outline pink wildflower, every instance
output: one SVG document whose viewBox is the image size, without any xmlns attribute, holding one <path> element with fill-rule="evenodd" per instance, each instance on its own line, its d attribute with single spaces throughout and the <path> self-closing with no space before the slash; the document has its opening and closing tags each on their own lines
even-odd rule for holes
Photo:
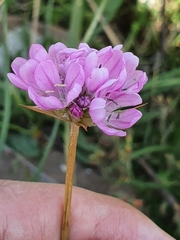
<svg viewBox="0 0 180 240">
<path fill-rule="evenodd" d="M 38 44 L 33 44 L 30 49 L 29 54 L 29 59 L 17 58 L 13 61 L 11 66 L 14 73 L 9 73 L 8 78 L 17 87 L 27 91 L 31 100 L 41 109 L 47 111 L 55 111 L 57 115 L 63 110 L 70 120 L 79 123 L 83 122 L 83 119 L 88 118 L 104 132 L 108 135 L 125 136 L 126 134 L 125 129 L 129 128 L 137 122 L 142 116 L 141 112 L 132 107 L 142 103 L 142 100 L 138 93 L 147 81 L 147 77 L 144 72 L 136 69 L 140 60 L 130 52 L 124 53 L 120 50 L 123 46 L 119 45 L 113 48 L 109 46 L 104 48 L 99 51 L 91 48 L 86 43 L 81 43 L 78 49 L 68 48 L 63 43 L 58 43 L 51 46 L 47 52 L 44 47 Z"/>
</svg>

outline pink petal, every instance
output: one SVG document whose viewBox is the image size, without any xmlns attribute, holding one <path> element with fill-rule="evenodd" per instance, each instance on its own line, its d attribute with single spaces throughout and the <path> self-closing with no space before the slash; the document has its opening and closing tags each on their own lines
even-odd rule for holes
<svg viewBox="0 0 180 240">
<path fill-rule="evenodd" d="M 24 64 L 28 61 L 27 60 L 23 58 L 19 57 L 18 57 L 16 58 L 15 58 L 11 65 L 11 67 L 14 72 L 18 77 L 19 75 L 19 68 Z"/>
<path fill-rule="evenodd" d="M 129 92 L 136 92 L 138 93 L 143 87 L 145 83 L 146 85 L 146 83 L 148 79 L 146 73 L 141 71 L 137 70 L 131 78 L 127 80 L 128 81 L 124 84 L 123 89 Z"/>
<path fill-rule="evenodd" d="M 31 59 L 34 59 L 38 61 L 39 62 L 46 60 L 48 57 L 47 51 L 45 49 L 42 45 L 38 44 L 32 44 L 29 51 L 29 55 Z"/>
<path fill-rule="evenodd" d="M 60 64 L 67 65 L 67 61 L 69 64 L 71 54 L 75 52 L 76 51 L 78 50 L 71 48 L 65 48 L 61 51 L 57 52 L 56 56 L 57 60 L 57 64 Z"/>
<path fill-rule="evenodd" d="M 73 88 L 70 89 L 67 94 L 66 101 L 66 105 L 68 106 L 74 99 L 78 97 L 82 90 L 82 86 L 76 83 L 75 83 L 73 87 Z"/>
<path fill-rule="evenodd" d="M 8 73 L 7 75 L 12 84 L 21 89 L 26 90 L 27 90 L 29 85 L 24 82 L 21 78 L 12 73 Z"/>
<path fill-rule="evenodd" d="M 126 132 L 122 131 L 123 130 L 118 130 L 107 126 L 105 123 L 101 122 L 96 124 L 105 134 L 112 136 L 117 136 L 122 137 L 126 136 Z"/>
<path fill-rule="evenodd" d="M 127 52 L 123 54 L 123 55 L 125 62 L 126 69 L 129 77 L 133 75 L 139 63 L 139 58 L 130 52 Z"/>
<path fill-rule="evenodd" d="M 102 84 L 103 84 L 108 80 L 109 74 L 107 68 L 101 67 L 103 68 L 96 68 L 92 70 L 91 76 L 87 79 L 86 83 L 87 87 L 90 92 L 94 92 L 98 90 L 98 88 L 102 86 Z"/>
<path fill-rule="evenodd" d="M 36 82 L 38 86 L 42 91 L 53 90 L 55 84 L 61 84 L 59 74 L 55 64 L 51 60 L 48 60 L 41 62 L 38 66 L 35 71 L 35 76 Z"/>
<path fill-rule="evenodd" d="M 123 54 L 122 51 L 114 50 L 113 49 L 113 54 L 112 56 L 106 64 L 104 65 L 102 65 L 108 69 L 110 78 L 118 78 L 121 72 L 124 68 Z"/>
<path fill-rule="evenodd" d="M 131 127 L 142 117 L 142 113 L 136 109 L 132 108 L 132 109 L 125 110 L 119 113 L 119 117 L 118 118 L 116 114 L 114 114 L 114 117 L 113 115 L 111 119 L 110 117 L 109 124 L 113 127 L 119 129 L 126 129 Z"/>
<path fill-rule="evenodd" d="M 57 67 L 60 63 L 58 60 L 58 55 L 59 51 L 61 53 L 62 50 L 66 48 L 67 48 L 63 43 L 59 42 L 58 43 L 51 45 L 48 51 L 50 59 L 54 61 L 55 64 L 57 64 Z"/>
<path fill-rule="evenodd" d="M 102 49 L 98 52 L 98 65 L 102 65 L 104 67 L 111 58 L 113 55 L 112 47 L 110 46 L 108 46 Z"/>
<path fill-rule="evenodd" d="M 70 57 L 71 61 L 73 59 L 79 60 L 79 58 L 85 56 L 85 50 L 84 52 L 81 48 L 80 50 L 74 49 L 72 47 L 72 54 L 71 52 Z"/>
<path fill-rule="evenodd" d="M 112 49 L 114 49 L 120 51 L 123 47 L 123 45 L 121 44 L 117 45 Z"/>
<path fill-rule="evenodd" d="M 64 43 L 59 42 L 50 46 L 48 52 L 51 57 L 54 57 L 57 53 L 57 52 L 61 51 L 66 48 L 67 48 L 66 45 L 62 44 Z"/>
<path fill-rule="evenodd" d="M 119 88 L 120 90 L 126 81 L 127 77 L 127 71 L 125 67 L 123 66 L 122 65 L 121 71 L 118 77 Z"/>
<path fill-rule="evenodd" d="M 28 90 L 29 98 L 39 107 L 45 110 L 55 110 L 62 109 L 63 107 L 62 102 L 61 104 L 60 100 L 53 96 L 49 96 L 47 97 L 39 95 L 36 90 L 32 87 L 29 87 Z"/>
<path fill-rule="evenodd" d="M 92 52 L 92 51 L 96 51 L 97 53 L 97 50 L 89 47 L 88 44 L 84 43 L 80 43 L 78 47 L 78 49 L 82 49 L 86 51 L 85 52 L 88 54 Z"/>
<path fill-rule="evenodd" d="M 106 112 L 105 108 L 106 102 L 104 99 L 100 98 L 94 98 L 91 102 L 89 110 L 89 113 L 91 117 L 93 122 L 96 124 L 99 122 L 103 121 L 104 120 L 106 116 Z"/>
<path fill-rule="evenodd" d="M 86 80 L 90 75 L 93 69 L 97 67 L 98 56 L 97 55 L 95 52 L 91 52 L 93 53 L 90 53 L 87 57 L 85 61 L 84 68 L 85 76 Z"/>
<path fill-rule="evenodd" d="M 108 94 L 112 92 L 116 91 L 120 92 L 126 80 L 127 75 L 126 70 L 124 67 L 123 71 L 122 71 L 117 79 L 110 79 L 108 80 L 103 84 L 102 85 L 95 93 L 95 97 L 104 97 Z"/>
<path fill-rule="evenodd" d="M 119 108 L 131 106 L 135 106 L 142 103 L 142 100 L 139 94 L 134 93 L 120 92 L 116 92 L 118 91 L 111 93 L 108 97 L 112 102 L 116 102 L 117 104 L 117 108 Z M 113 105 L 114 107 L 114 104 Z"/>
<path fill-rule="evenodd" d="M 67 90 L 69 91 L 73 88 L 75 83 L 79 84 L 82 88 L 84 84 L 84 73 L 82 68 L 79 64 L 75 63 L 70 63 L 70 64 L 67 69 L 65 81 L 64 83 L 67 85 Z"/>
<path fill-rule="evenodd" d="M 109 93 L 112 91 L 116 90 L 118 86 L 118 80 L 116 79 L 111 79 L 109 80 L 102 85 L 95 93 L 94 95 L 95 97 L 99 97 L 103 98 Z"/>
<path fill-rule="evenodd" d="M 24 63 L 19 69 L 19 74 L 23 80 L 27 85 L 32 85 L 36 86 L 35 77 L 34 79 L 34 74 L 35 70 L 38 65 L 38 62 L 36 60 L 32 59 L 29 60 L 25 62 L 27 63 Z"/>
</svg>

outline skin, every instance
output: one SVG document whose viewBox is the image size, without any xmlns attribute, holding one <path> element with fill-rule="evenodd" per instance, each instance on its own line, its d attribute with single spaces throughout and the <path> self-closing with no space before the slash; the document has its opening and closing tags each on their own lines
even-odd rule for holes
<svg viewBox="0 0 180 240">
<path fill-rule="evenodd" d="M 35 183 L 1 180 L 0 183 L 0 240 L 60 240 L 60 231 L 64 191 L 64 185 L 57 184 Z M 118 199 L 75 187 L 74 186 L 71 213 L 71 218 L 69 240 L 143 240 L 170 240 L 174 239 L 162 230 L 143 214 L 128 204 Z"/>
</svg>

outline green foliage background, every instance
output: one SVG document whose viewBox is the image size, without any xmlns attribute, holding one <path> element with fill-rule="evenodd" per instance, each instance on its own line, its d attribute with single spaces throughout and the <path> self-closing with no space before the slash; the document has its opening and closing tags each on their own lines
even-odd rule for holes
<svg viewBox="0 0 180 240">
<path fill-rule="evenodd" d="M 28 50 L 32 41 L 39 41 L 47 48 L 51 44 L 62 40 L 67 46 L 76 47 L 80 41 L 84 41 L 98 49 L 105 46 L 122 43 L 124 51 L 131 51 L 140 58 L 140 68 L 147 72 L 149 79 L 141 94 L 143 101 L 148 104 L 142 108 L 143 117 L 133 128 L 129 130 L 126 138 L 107 137 L 96 128 L 91 129 L 86 133 L 80 132 L 78 151 L 78 160 L 83 164 L 96 166 L 104 177 L 112 186 L 112 196 L 122 197 L 119 189 L 125 185 L 132 186 L 136 193 L 136 197 L 132 199 L 125 199 L 133 205 L 138 207 L 162 228 L 176 238 L 180 240 L 180 120 L 180 33 L 179 29 L 180 23 L 180 1 L 169 0 L 158 1 L 151 5 L 151 1 L 123 0 L 68 0 L 43 0 L 25 1 L 5 0 L 0 7 L 1 28 L 0 39 L 1 54 L 0 85 L 0 149 L 2 153 L 5 143 L 24 155 L 40 159 L 38 171 L 33 178 L 37 180 L 55 140 L 59 135 L 63 140 L 66 149 L 68 139 L 68 126 L 18 106 L 19 103 L 28 105 L 32 104 L 25 93 L 12 86 L 7 79 L 6 74 L 10 71 L 10 62 L 17 56 L 28 56 Z M 20 35 L 21 47 L 15 52 L 10 51 L 9 44 L 9 31 L 16 27 L 21 27 Z M 49 141 L 44 150 L 41 146 L 39 136 L 50 126 Z M 36 11 L 39 23 L 38 34 L 36 32 L 34 15 Z M 38 12 L 38 2 L 40 4 Z"/>
</svg>

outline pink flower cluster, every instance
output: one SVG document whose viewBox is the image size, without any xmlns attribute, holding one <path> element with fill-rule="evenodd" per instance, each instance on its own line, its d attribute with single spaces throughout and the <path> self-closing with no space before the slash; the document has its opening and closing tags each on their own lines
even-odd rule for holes
<svg viewBox="0 0 180 240">
<path fill-rule="evenodd" d="M 147 75 L 142 71 L 136 69 L 140 60 L 136 56 L 129 52 L 123 53 L 121 49 L 123 45 L 119 45 L 113 48 L 109 46 L 100 50 L 92 49 L 86 43 L 81 43 L 77 49 L 71 48 L 67 48 L 64 44 L 60 42 L 50 46 L 48 53 L 41 44 L 33 44 L 29 51 L 29 60 L 19 57 L 13 61 L 11 66 L 14 73 L 8 73 L 9 80 L 17 87 L 27 91 L 31 100 L 40 108 L 44 110 L 59 110 L 66 109 L 69 115 L 78 122 L 86 115 L 90 116 L 92 122 L 108 135 L 125 136 L 126 134 L 125 129 L 129 128 L 139 120 L 142 116 L 141 112 L 131 107 L 142 103 L 142 100 L 138 93 L 147 81 Z"/>
</svg>

